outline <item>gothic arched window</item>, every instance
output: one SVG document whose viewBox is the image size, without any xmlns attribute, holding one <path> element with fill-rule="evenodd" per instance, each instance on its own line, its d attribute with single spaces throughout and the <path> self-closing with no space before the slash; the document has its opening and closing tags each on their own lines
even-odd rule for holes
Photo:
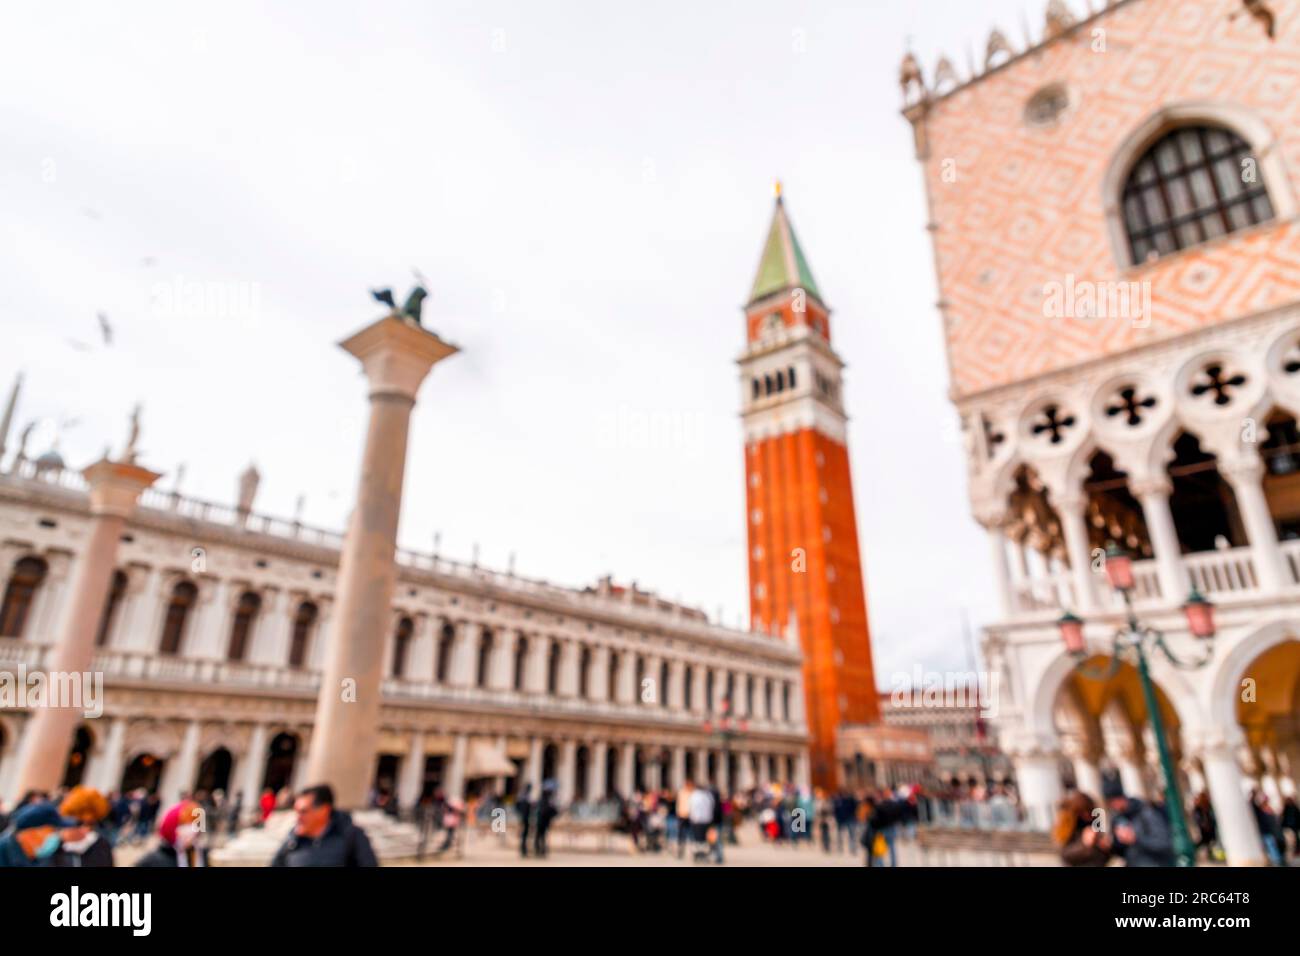
<svg viewBox="0 0 1300 956">
<path fill-rule="evenodd" d="M 240 596 L 232 622 L 227 652 L 227 660 L 237 662 L 243 661 L 248 650 L 249 640 L 254 622 L 261 607 L 261 597 L 253 592 L 245 592 Z"/>
<path fill-rule="evenodd" d="M 0 637 L 21 638 L 36 594 L 48 571 L 48 566 L 44 560 L 34 557 L 25 557 L 16 562 L 5 591 L 3 603 L 0 607 Z"/>
<path fill-rule="evenodd" d="M 1122 193 L 1123 218 L 1133 263 L 1140 264 L 1274 218 L 1274 211 L 1258 163 L 1248 143 L 1231 130 L 1219 126 L 1198 125 L 1175 128 L 1153 143 L 1132 166 Z"/>
<path fill-rule="evenodd" d="M 97 633 L 95 643 L 97 647 L 105 646 L 108 642 L 117 612 L 127 589 L 128 581 L 127 576 L 122 570 L 116 570 L 113 575 L 108 596 Z"/>
<path fill-rule="evenodd" d="M 176 655 L 179 651 L 189 617 L 197 600 L 198 588 L 190 581 L 182 580 L 173 587 L 164 619 L 163 628 L 159 646 L 159 653 L 163 655 Z"/>
<path fill-rule="evenodd" d="M 305 601 L 299 605 L 294 618 L 289 657 L 289 666 L 295 668 L 303 667 L 307 659 L 308 646 L 318 614 L 317 606 L 313 602 Z"/>
</svg>

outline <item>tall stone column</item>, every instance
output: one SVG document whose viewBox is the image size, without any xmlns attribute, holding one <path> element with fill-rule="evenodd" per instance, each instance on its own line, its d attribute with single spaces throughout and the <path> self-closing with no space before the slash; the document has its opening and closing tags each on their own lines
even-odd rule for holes
<svg viewBox="0 0 1300 956">
<path fill-rule="evenodd" d="M 1186 596 L 1189 589 L 1188 579 L 1182 562 L 1181 549 L 1169 504 L 1172 485 L 1167 479 L 1153 479 L 1143 482 L 1132 483 L 1131 491 L 1141 504 L 1152 546 L 1161 587 L 1162 597 L 1166 602 L 1181 603 Z"/>
<path fill-rule="evenodd" d="M 1254 815 L 1243 790 L 1243 778 L 1231 747 L 1220 742 L 1202 749 L 1200 755 L 1216 820 L 1219 838 L 1223 845 L 1229 866 L 1265 865 L 1265 855 Z"/>
<path fill-rule="evenodd" d="M 1092 561 L 1086 519 L 1088 497 L 1081 492 L 1063 497 L 1058 501 L 1058 513 L 1061 519 L 1077 607 L 1081 612 L 1088 613 L 1095 611 L 1097 604 L 1092 571 Z"/>
<path fill-rule="evenodd" d="M 91 521 L 84 549 L 77 560 L 68 591 L 68 602 L 54 646 L 46 657 L 46 674 L 89 674 L 95 651 L 94 642 L 109 593 L 118 547 L 126 520 L 133 512 L 141 492 L 161 476 L 136 464 L 102 459 L 82 472 L 89 486 Z M 13 790 L 20 792 L 31 790 L 53 791 L 61 783 L 76 726 L 83 717 L 82 707 L 49 707 L 35 708 L 25 733 Z"/>
<path fill-rule="evenodd" d="M 576 786 L 576 756 L 577 744 L 576 740 L 568 739 L 561 742 L 557 773 L 558 779 L 557 802 L 562 807 L 566 807 L 573 802 Z"/>
<path fill-rule="evenodd" d="M 458 351 L 432 333 L 394 316 L 387 316 L 342 342 L 341 346 L 360 361 L 370 386 L 370 414 L 356 499 L 341 553 L 331 636 L 324 665 L 308 762 L 308 779 L 333 786 L 340 809 L 364 808 L 366 793 L 372 781 L 378 736 L 383 652 L 395 579 L 395 549 L 403 486 L 410 416 L 420 385 L 434 364 Z"/>
<path fill-rule="evenodd" d="M 608 746 L 605 742 L 595 742 L 589 746 L 589 760 L 587 768 L 587 783 L 586 790 L 588 802 L 596 802 L 603 800 L 606 796 L 606 775 L 605 771 L 607 758 Z"/>
<path fill-rule="evenodd" d="M 532 794 L 535 799 L 540 796 L 543 755 L 543 745 L 540 738 L 534 737 L 529 740 L 529 751 L 524 770 L 525 783 L 532 787 Z"/>
<path fill-rule="evenodd" d="M 1275 593 L 1291 583 L 1278 544 L 1277 532 L 1262 485 L 1265 466 L 1256 453 L 1252 458 L 1220 464 L 1220 471 L 1232 487 L 1248 538 L 1254 567 L 1260 589 L 1266 593 Z"/>
<path fill-rule="evenodd" d="M 164 778 L 160 791 L 160 797 L 164 806 L 169 806 L 192 789 L 199 765 L 200 724 L 197 720 L 189 722 L 184 733 L 180 749 L 174 758 L 168 761 L 164 773 Z"/>
<path fill-rule="evenodd" d="M 468 735 L 464 733 L 457 733 L 454 739 L 453 748 L 448 771 L 445 791 L 447 799 L 463 800 L 464 796 L 465 778 L 465 769 L 468 745 Z"/>
<path fill-rule="evenodd" d="M 491 690 L 506 691 L 511 689 L 511 666 L 513 662 L 516 648 L 517 634 L 505 628 L 498 628 L 495 632 L 488 666 L 489 672 L 488 685 Z"/>
<path fill-rule="evenodd" d="M 427 684 L 433 680 L 435 645 L 432 617 L 426 613 L 416 614 L 414 621 L 415 627 L 408 654 L 406 673 L 407 679 Z"/>
<path fill-rule="evenodd" d="M 667 783 L 669 787 L 675 790 L 681 788 L 685 782 L 685 761 L 686 755 L 685 748 L 681 745 L 672 747 L 671 754 L 671 762 L 670 779 Z"/>
<path fill-rule="evenodd" d="M 269 737 L 269 729 L 266 724 L 258 723 L 253 726 L 247 751 L 241 762 L 240 774 L 243 797 L 243 812 L 251 816 L 258 808 L 268 755 Z"/>
<path fill-rule="evenodd" d="M 1055 816 L 1058 804 L 1063 794 L 1058 766 L 1058 755 L 1052 752 L 1032 751 L 1020 754 L 1014 758 L 1016 780 L 1021 798 L 1021 804 L 1030 821 L 1031 828 L 1044 831 L 1050 828 Z"/>
<path fill-rule="evenodd" d="M 597 702 L 604 702 L 608 700 L 608 693 L 609 649 L 607 645 L 597 644 L 593 648 L 589 659 L 587 681 L 588 699 Z"/>
<path fill-rule="evenodd" d="M 399 807 L 407 809 L 414 807 L 421 795 L 424 779 L 425 760 L 424 745 L 424 731 L 414 730 L 411 736 L 411 743 L 403 763 L 398 789 Z"/>
<path fill-rule="evenodd" d="M 120 717 L 111 719 L 108 736 L 90 771 L 88 784 L 106 794 L 119 788 L 124 769 L 123 765 L 127 719 Z"/>
<path fill-rule="evenodd" d="M 984 512 L 978 515 L 981 524 L 985 527 L 988 537 L 991 559 L 990 563 L 994 574 L 994 582 L 1002 618 L 1009 618 L 1016 609 L 1011 583 L 1010 570 L 1007 552 L 1007 539 L 1003 529 L 1004 515 Z"/>
<path fill-rule="evenodd" d="M 620 745 L 617 780 L 619 796 L 625 799 L 629 798 L 635 788 L 635 766 L 636 744 L 628 742 Z"/>
</svg>

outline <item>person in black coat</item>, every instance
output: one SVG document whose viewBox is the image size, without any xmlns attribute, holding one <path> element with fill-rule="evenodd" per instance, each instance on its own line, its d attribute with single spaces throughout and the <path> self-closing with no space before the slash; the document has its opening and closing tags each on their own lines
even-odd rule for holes
<svg viewBox="0 0 1300 956">
<path fill-rule="evenodd" d="M 272 867 L 376 867 L 378 863 L 368 838 L 362 829 L 356 826 L 346 812 L 335 809 L 333 790 L 327 785 L 317 785 L 304 791 L 293 801 L 297 822 L 294 829 L 276 853 L 271 863 Z"/>
<path fill-rule="evenodd" d="M 520 857 L 527 857 L 532 815 L 534 807 L 532 797 L 532 784 L 525 784 L 522 792 L 515 804 L 515 809 L 520 821 L 521 828 Z"/>
<path fill-rule="evenodd" d="M 542 794 L 536 805 L 536 829 L 534 841 L 534 852 L 537 857 L 544 858 L 547 854 L 547 835 L 552 822 L 559 812 L 555 802 L 555 786 L 554 781 L 548 781 L 543 787 Z"/>
</svg>

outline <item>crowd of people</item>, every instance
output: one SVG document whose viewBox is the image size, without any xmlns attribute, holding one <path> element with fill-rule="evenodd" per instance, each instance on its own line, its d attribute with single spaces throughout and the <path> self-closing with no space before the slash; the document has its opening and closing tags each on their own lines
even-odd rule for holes
<svg viewBox="0 0 1300 956">
<path fill-rule="evenodd" d="M 1127 795 L 1118 779 L 1103 780 L 1104 811 L 1087 793 L 1072 790 L 1062 801 L 1052 835 L 1064 863 L 1071 866 L 1093 867 L 1110 865 L 1116 859 L 1131 867 L 1172 866 L 1177 862 L 1173 834 L 1164 800 L 1144 800 Z M 1255 788 L 1249 796 L 1264 849 L 1272 866 L 1287 866 L 1288 857 L 1300 856 L 1300 809 L 1294 796 L 1284 797 L 1281 813 L 1275 812 L 1267 795 Z M 1221 862 L 1225 859 L 1209 794 L 1201 792 L 1190 802 L 1196 860 Z"/>
<path fill-rule="evenodd" d="M 127 794 L 104 794 L 90 787 L 77 786 L 50 793 L 35 791 L 25 794 L 10 813 L 0 808 L 0 867 L 114 867 L 119 849 L 154 841 L 134 862 L 137 867 L 200 867 L 208 865 L 210 850 L 219 836 L 233 837 L 244 823 L 242 798 L 238 795 L 228 801 L 223 791 L 196 791 L 163 810 L 156 794 L 140 790 Z M 345 812 L 335 808 L 331 788 L 319 785 L 296 795 L 264 790 L 253 825 L 262 825 L 275 809 L 292 805 L 296 824 L 274 857 L 272 866 L 374 866 L 378 864 L 367 837 Z"/>
</svg>

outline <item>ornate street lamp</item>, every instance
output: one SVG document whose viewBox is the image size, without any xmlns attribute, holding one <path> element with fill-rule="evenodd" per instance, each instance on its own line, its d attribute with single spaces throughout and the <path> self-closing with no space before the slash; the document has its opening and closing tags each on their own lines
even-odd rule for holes
<svg viewBox="0 0 1300 956">
<path fill-rule="evenodd" d="M 745 719 L 736 719 L 732 713 L 730 695 L 720 700 L 720 712 L 716 724 L 707 719 L 703 722 L 703 731 L 717 737 L 722 744 L 724 765 L 729 773 L 732 741 L 740 737 L 747 731 L 748 725 Z M 735 781 L 729 781 L 734 792 Z M 701 768 L 701 773 L 707 772 L 705 768 Z"/>
<path fill-rule="evenodd" d="M 1173 665 L 1182 669 L 1197 669 L 1208 664 L 1213 654 L 1214 623 L 1213 604 L 1194 588 L 1182 607 L 1190 634 L 1206 643 L 1204 655 L 1195 659 L 1183 659 L 1171 651 L 1162 632 L 1140 623 L 1133 609 L 1132 594 L 1135 585 L 1131 557 L 1111 541 L 1106 550 L 1105 571 L 1109 583 L 1123 597 L 1127 619 L 1125 625 L 1113 634 L 1109 667 L 1101 669 L 1088 667 L 1085 663 L 1088 656 L 1082 620 L 1067 611 L 1057 623 L 1068 652 L 1077 659 L 1076 670 L 1089 679 L 1107 680 L 1114 676 L 1125 659 L 1131 659 L 1136 666 L 1148 716 L 1157 745 L 1166 791 L 1166 808 L 1171 827 L 1174 849 L 1179 866 L 1193 866 L 1195 852 L 1188 828 L 1180 791 L 1155 691 L 1148 669 L 1148 653 L 1157 650 Z"/>
</svg>

